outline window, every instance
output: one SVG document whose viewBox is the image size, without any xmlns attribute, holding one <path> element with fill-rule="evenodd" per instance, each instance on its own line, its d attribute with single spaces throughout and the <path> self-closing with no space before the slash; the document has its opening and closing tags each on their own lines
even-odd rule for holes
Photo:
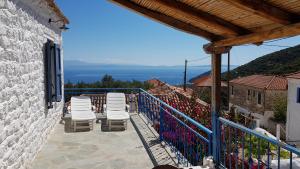
<svg viewBox="0 0 300 169">
<path fill-rule="evenodd" d="M 300 103 L 300 87 L 298 87 L 297 90 L 297 103 Z"/>
<path fill-rule="evenodd" d="M 53 108 L 53 102 L 60 102 L 62 99 L 62 83 L 61 62 L 61 53 L 59 45 L 49 40 L 48 40 L 45 46 L 45 60 L 46 80 L 46 97 L 48 109 Z"/>
<path fill-rule="evenodd" d="M 247 90 L 247 100 L 250 100 L 251 96 L 251 90 Z"/>
<path fill-rule="evenodd" d="M 258 92 L 257 99 L 257 104 L 261 105 L 262 103 L 262 99 L 261 92 Z"/>
<path fill-rule="evenodd" d="M 231 95 L 234 95 L 234 88 L 235 87 L 231 86 Z"/>
</svg>

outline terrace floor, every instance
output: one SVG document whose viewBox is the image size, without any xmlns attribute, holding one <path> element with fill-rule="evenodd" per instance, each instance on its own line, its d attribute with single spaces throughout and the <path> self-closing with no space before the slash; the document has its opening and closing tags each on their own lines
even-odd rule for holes
<svg viewBox="0 0 300 169">
<path fill-rule="evenodd" d="M 137 114 L 132 114 L 131 119 L 128 123 L 128 128 L 124 131 L 107 131 L 106 121 L 101 119 L 100 123 L 94 124 L 94 130 L 82 132 L 70 132 L 68 119 L 66 121 L 66 125 L 61 123 L 57 124 L 54 130 L 49 137 L 47 142 L 32 163 L 31 169 L 81 169 L 85 168 L 92 169 L 97 169 L 101 168 L 110 169 L 115 169 L 119 168 L 126 169 L 149 169 L 158 164 L 168 164 L 175 165 L 174 158 L 168 151 L 166 147 L 159 143 L 157 136 L 141 116 Z"/>
</svg>

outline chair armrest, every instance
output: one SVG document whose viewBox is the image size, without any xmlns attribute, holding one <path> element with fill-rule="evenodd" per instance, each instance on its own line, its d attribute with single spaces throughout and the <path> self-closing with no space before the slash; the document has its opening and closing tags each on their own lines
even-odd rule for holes
<svg viewBox="0 0 300 169">
<path fill-rule="evenodd" d="M 105 113 L 107 109 L 107 105 L 105 104 L 103 104 L 103 109 Z"/>
<path fill-rule="evenodd" d="M 96 106 L 92 105 L 92 111 L 96 111 Z"/>
<path fill-rule="evenodd" d="M 126 110 L 128 113 L 130 109 L 130 105 L 126 104 Z"/>
</svg>

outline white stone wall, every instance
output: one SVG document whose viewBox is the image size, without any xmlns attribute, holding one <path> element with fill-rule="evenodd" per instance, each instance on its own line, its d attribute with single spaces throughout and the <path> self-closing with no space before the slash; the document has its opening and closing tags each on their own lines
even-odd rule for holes
<svg viewBox="0 0 300 169">
<path fill-rule="evenodd" d="M 287 102 L 288 100 L 287 109 L 287 113 L 286 132 L 286 137 L 287 141 L 291 142 L 295 142 L 299 143 L 300 141 L 300 122 L 299 124 L 300 118 L 300 103 L 297 103 L 297 88 L 299 88 L 300 86 L 300 79 L 288 79 L 288 97 Z"/>
<path fill-rule="evenodd" d="M 57 43 L 61 43 L 61 33 L 57 25 L 49 24 L 47 19 L 51 18 L 57 20 L 56 16 L 47 6 L 44 0 L 0 0 L 0 169 L 12 169 L 27 168 L 43 145 L 46 141 L 49 134 L 59 119 L 62 113 L 63 102 L 58 103 L 54 103 L 54 109 L 47 110 L 45 100 L 44 51 L 43 47 L 48 38 L 53 40 Z"/>
</svg>

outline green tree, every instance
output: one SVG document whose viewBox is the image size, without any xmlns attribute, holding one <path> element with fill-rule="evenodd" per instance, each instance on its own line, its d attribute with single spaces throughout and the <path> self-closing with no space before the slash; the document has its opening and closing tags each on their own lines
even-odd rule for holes
<svg viewBox="0 0 300 169">
<path fill-rule="evenodd" d="M 277 122 L 286 122 L 286 118 L 287 106 L 287 100 L 288 99 L 280 97 L 282 98 L 280 98 L 276 99 L 274 103 L 273 109 L 274 113 L 274 120 Z"/>
<path fill-rule="evenodd" d="M 114 80 L 111 75 L 105 74 L 107 75 L 104 75 L 101 81 L 102 83 L 102 87 L 104 88 L 108 88 L 113 86 Z"/>
</svg>

